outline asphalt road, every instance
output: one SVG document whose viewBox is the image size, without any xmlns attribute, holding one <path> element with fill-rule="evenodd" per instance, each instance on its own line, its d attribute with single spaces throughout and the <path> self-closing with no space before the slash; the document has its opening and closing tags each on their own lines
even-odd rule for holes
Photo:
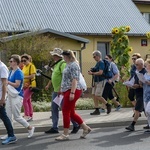
<svg viewBox="0 0 150 150">
<path fill-rule="evenodd" d="M 27 134 L 18 134 L 16 135 L 18 139 L 17 143 L 16 144 L 6 145 L 0 145 L 0 150 L 148 150 L 150 147 L 150 134 L 145 134 L 143 130 L 143 126 L 137 126 L 135 132 L 130 132 L 126 131 L 124 127 L 103 128 L 99 129 L 94 129 L 87 137 L 87 139 L 79 139 L 79 137 L 82 132 L 82 129 L 79 133 L 70 136 L 70 141 L 60 142 L 55 141 L 55 137 L 56 137 L 60 134 L 51 135 L 45 134 L 41 132 L 37 132 L 32 139 L 27 139 Z"/>
</svg>

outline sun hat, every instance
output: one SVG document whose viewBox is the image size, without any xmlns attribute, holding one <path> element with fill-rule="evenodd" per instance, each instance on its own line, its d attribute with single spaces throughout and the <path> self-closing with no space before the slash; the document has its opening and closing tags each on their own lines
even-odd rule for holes
<svg viewBox="0 0 150 150">
<path fill-rule="evenodd" d="M 55 49 L 51 52 L 49 53 L 53 56 L 54 55 L 56 55 L 60 57 L 64 57 L 60 54 L 62 54 L 63 50 L 59 48 L 53 48 Z"/>
</svg>

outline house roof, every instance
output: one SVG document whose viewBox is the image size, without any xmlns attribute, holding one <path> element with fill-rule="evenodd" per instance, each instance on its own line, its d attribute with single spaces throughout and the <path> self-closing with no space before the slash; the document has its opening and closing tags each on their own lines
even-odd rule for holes
<svg viewBox="0 0 150 150">
<path fill-rule="evenodd" d="M 68 33 L 65 33 L 50 29 L 42 29 L 44 30 L 40 30 L 33 32 L 27 32 L 20 34 L 18 34 L 14 35 L 1 38 L 0 37 L 0 42 L 7 42 L 15 39 L 19 39 L 30 36 L 35 35 L 37 35 L 45 33 L 51 33 L 65 37 L 78 41 L 82 43 L 89 43 L 89 40 L 78 36 L 72 35 Z"/>
<path fill-rule="evenodd" d="M 132 1 L 133 0 L 0 0 L 0 32 L 8 31 L 10 32 L 28 30 L 39 30 L 48 28 L 62 32 L 65 32 L 79 34 L 98 34 L 102 35 L 106 34 L 111 34 L 111 29 L 116 26 L 129 25 L 131 26 L 131 30 L 128 34 L 138 35 L 142 35 L 149 31 L 150 31 L 150 25 L 146 22 L 144 18 L 141 14 L 138 9 Z"/>
<path fill-rule="evenodd" d="M 146 4 L 150 4 L 150 0 L 133 0 L 134 3 Z"/>
</svg>

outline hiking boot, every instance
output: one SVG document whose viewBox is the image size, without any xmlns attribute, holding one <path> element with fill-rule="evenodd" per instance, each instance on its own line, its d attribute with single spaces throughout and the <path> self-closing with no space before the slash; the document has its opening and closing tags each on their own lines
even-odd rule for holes
<svg viewBox="0 0 150 150">
<path fill-rule="evenodd" d="M 45 131 L 45 133 L 50 134 L 55 134 L 59 133 L 59 131 L 54 129 L 55 128 L 52 128 L 47 131 Z"/>
<path fill-rule="evenodd" d="M 149 125 L 145 126 L 144 125 L 143 129 L 150 129 Z"/>
<path fill-rule="evenodd" d="M 133 125 L 129 125 L 129 126 L 124 129 L 131 131 L 134 131 L 135 129 Z"/>
<path fill-rule="evenodd" d="M 72 129 L 71 134 L 75 134 L 79 131 L 80 127 L 80 126 L 76 127 L 73 127 L 73 131 Z"/>
<path fill-rule="evenodd" d="M 111 111 L 111 105 L 109 104 L 107 104 L 106 108 L 107 106 L 107 113 L 108 115 Z"/>
<path fill-rule="evenodd" d="M 97 111 L 97 109 L 92 113 L 89 114 L 92 115 L 100 115 L 100 113 L 99 108 Z"/>
</svg>

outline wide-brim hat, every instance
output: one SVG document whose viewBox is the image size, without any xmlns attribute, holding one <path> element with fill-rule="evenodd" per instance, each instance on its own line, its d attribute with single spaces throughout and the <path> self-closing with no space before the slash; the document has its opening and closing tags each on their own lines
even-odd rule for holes
<svg viewBox="0 0 150 150">
<path fill-rule="evenodd" d="M 63 52 L 63 50 L 59 48 L 55 48 L 52 52 L 49 53 L 53 56 L 54 55 L 56 55 L 60 57 L 64 57 L 61 55 Z"/>
</svg>

